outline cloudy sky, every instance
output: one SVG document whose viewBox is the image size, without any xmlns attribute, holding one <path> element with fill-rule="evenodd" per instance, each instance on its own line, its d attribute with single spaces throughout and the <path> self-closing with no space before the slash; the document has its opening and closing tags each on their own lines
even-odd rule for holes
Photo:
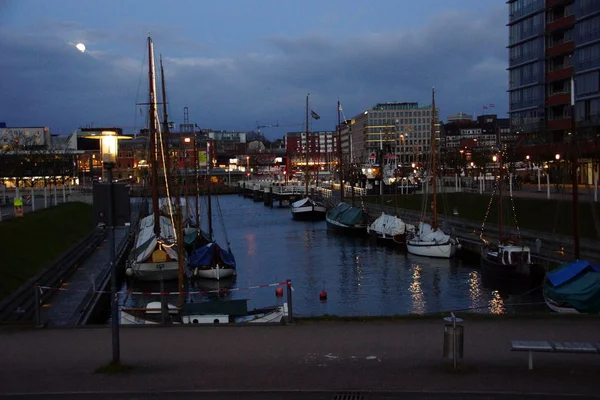
<svg viewBox="0 0 600 400">
<path fill-rule="evenodd" d="M 181 0 L 0 0 L 0 120 L 11 126 L 50 126 L 53 133 L 68 133 L 82 126 L 122 126 L 128 133 L 145 125 L 138 104 L 147 101 L 146 37 L 149 31 L 155 44 L 156 56 L 163 54 L 170 119 L 178 124 L 183 122 L 183 107 L 188 106 L 190 121 L 204 128 L 234 130 L 254 130 L 257 124 L 301 124 L 304 119 L 305 95 L 310 92 L 310 106 L 323 118 L 311 124 L 314 130 L 333 129 L 336 121 L 336 100 L 342 103 L 345 117 L 349 118 L 379 102 L 394 101 L 415 101 L 429 105 L 431 86 L 436 87 L 436 103 L 444 117 L 458 111 L 481 114 L 483 105 L 495 104 L 495 112 L 504 116 L 507 109 L 507 14 L 505 1 L 479 0 L 372 0 L 223 0 L 219 1 Z M 272 138 L 280 136 L 293 127 L 262 129 L 265 135 Z M 77 43 L 85 44 L 87 50 L 84 54 L 75 47 Z"/>
</svg>

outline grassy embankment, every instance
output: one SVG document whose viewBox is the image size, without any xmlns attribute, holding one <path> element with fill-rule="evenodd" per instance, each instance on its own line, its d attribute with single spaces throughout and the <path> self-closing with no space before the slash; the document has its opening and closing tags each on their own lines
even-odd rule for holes
<svg viewBox="0 0 600 400">
<path fill-rule="evenodd" d="M 553 200 L 513 197 L 518 225 L 521 229 L 568 235 L 572 235 L 572 217 L 573 211 L 571 202 L 562 200 Z M 491 198 L 489 194 L 485 195 L 466 193 L 448 193 L 437 196 L 438 214 L 457 217 L 481 223 L 483 220 Z M 581 202 L 579 206 L 580 220 L 580 233 L 582 238 L 598 240 L 592 210 L 592 205 L 596 210 L 596 215 L 600 215 L 600 203 Z M 420 211 L 422 207 L 423 195 L 398 195 L 398 208 Z M 503 223 L 508 226 L 515 226 L 510 198 L 504 198 Z M 382 204 L 393 209 L 393 195 L 385 195 L 382 202 L 381 196 L 369 196 L 364 198 L 365 203 Z M 486 224 L 497 224 L 498 218 L 497 199 L 494 199 L 487 219 Z M 459 215 L 452 215 L 455 208 Z M 427 201 L 431 204 L 431 195 Z M 427 212 L 431 211 L 429 203 Z"/>
<path fill-rule="evenodd" d="M 68 249 L 89 232 L 93 227 L 93 210 L 91 205 L 75 202 L 30 213 L 26 213 L 24 217 L 7 220 L 0 223 L 0 243 L 2 243 L 2 261 L 0 265 L 0 300 L 11 293 L 26 281 L 34 276 Z"/>
</svg>

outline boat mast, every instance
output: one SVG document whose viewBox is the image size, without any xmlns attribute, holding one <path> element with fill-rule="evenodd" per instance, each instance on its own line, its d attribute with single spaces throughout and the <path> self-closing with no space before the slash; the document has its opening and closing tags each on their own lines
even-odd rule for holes
<svg viewBox="0 0 600 400">
<path fill-rule="evenodd" d="M 305 194 L 307 198 L 309 194 L 308 189 L 309 170 L 308 167 L 308 151 L 309 137 L 309 133 L 308 122 L 309 124 L 308 115 L 308 98 L 309 94 L 307 94 L 306 99 L 306 117 L 305 121 L 306 125 L 306 136 L 305 157 Z"/>
<path fill-rule="evenodd" d="M 432 182 L 433 204 L 433 214 L 432 227 L 433 231 L 436 231 L 438 226 L 437 217 L 437 187 L 436 183 L 437 179 L 436 172 L 436 148 L 435 125 L 435 90 L 436 89 L 432 88 L 432 99 L 431 122 L 431 135 L 432 171 Z"/>
<path fill-rule="evenodd" d="M 178 241 L 177 245 L 178 259 L 178 291 L 179 293 L 178 297 L 178 301 L 179 309 L 182 310 L 184 303 L 184 256 L 184 245 L 185 245 L 183 229 L 183 222 L 181 202 L 181 192 L 177 197 L 178 210 L 177 219 L 177 229 Z"/>
<path fill-rule="evenodd" d="M 498 153 L 497 161 L 499 165 L 499 172 L 498 195 L 498 238 L 500 243 L 502 242 L 503 228 L 503 208 L 502 199 L 503 201 L 502 193 L 503 177 L 502 145 L 500 135 L 500 129 L 498 126 L 497 131 L 497 140 L 499 152 Z"/>
<path fill-rule="evenodd" d="M 154 219 L 154 233 L 158 238 L 161 232 L 159 208 L 158 175 L 157 137 L 156 120 L 156 105 L 154 67 L 154 52 L 152 39 L 148 36 L 149 68 L 149 119 L 150 153 L 151 165 L 152 187 L 152 204 Z"/>
<path fill-rule="evenodd" d="M 340 108 L 341 108 L 339 100 L 337 102 L 337 125 L 338 133 L 337 131 L 338 141 L 337 139 L 338 145 L 339 162 L 340 180 L 340 202 L 344 202 L 344 176 L 343 163 L 342 159 L 343 155 L 341 141 L 341 137 L 340 114 Z"/>
<path fill-rule="evenodd" d="M 194 130 L 194 144 L 193 142 L 194 148 L 194 158 L 193 156 L 194 164 L 194 171 L 195 193 L 195 214 L 196 226 L 199 232 L 201 230 L 199 210 L 199 190 L 198 167 L 198 149 L 197 134 Z"/>
<path fill-rule="evenodd" d="M 207 138 L 207 177 L 208 181 L 207 186 L 207 198 L 208 226 L 208 230 L 209 240 L 212 241 L 213 239 L 213 230 L 212 211 L 211 188 L 212 184 L 211 177 L 211 164 L 212 160 L 211 151 L 211 142 L 210 138 Z"/>
</svg>

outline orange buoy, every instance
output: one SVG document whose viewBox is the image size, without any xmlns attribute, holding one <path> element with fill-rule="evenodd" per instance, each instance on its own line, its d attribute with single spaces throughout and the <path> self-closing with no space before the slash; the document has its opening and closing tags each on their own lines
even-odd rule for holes
<svg viewBox="0 0 600 400">
<path fill-rule="evenodd" d="M 277 287 L 275 291 L 276 292 L 276 296 L 279 297 L 283 296 L 283 289 L 281 287 Z"/>
<path fill-rule="evenodd" d="M 327 298 L 327 292 L 324 290 L 322 290 L 319 294 L 320 301 L 321 300 L 326 300 Z"/>
</svg>

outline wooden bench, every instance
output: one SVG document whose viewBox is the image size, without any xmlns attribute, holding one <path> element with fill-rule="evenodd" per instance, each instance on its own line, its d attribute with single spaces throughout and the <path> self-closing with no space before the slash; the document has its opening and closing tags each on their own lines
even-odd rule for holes
<svg viewBox="0 0 600 400">
<path fill-rule="evenodd" d="M 529 355 L 529 370 L 533 369 L 533 352 L 539 352 L 566 353 L 593 354 L 600 354 L 600 343 L 574 342 L 533 341 L 527 341 L 513 340 L 511 343 L 511 351 L 527 351 Z"/>
</svg>

